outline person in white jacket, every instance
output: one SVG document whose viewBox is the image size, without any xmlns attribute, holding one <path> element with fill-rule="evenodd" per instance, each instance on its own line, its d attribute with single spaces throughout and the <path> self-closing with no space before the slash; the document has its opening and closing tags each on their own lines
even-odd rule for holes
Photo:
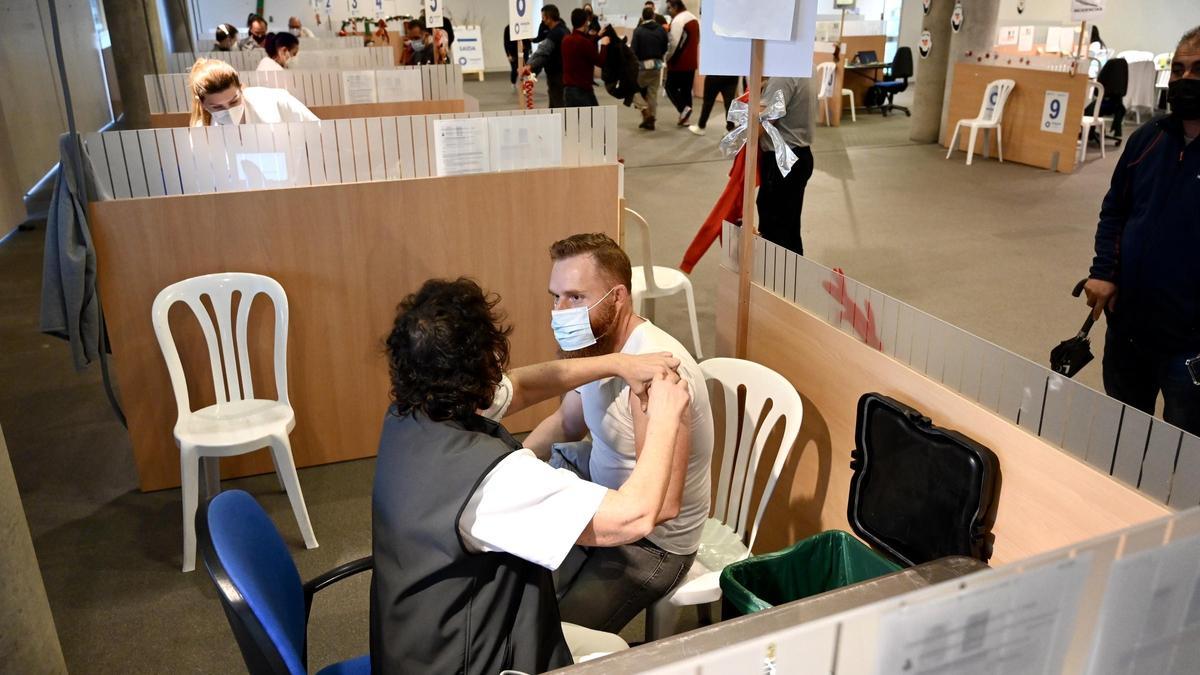
<svg viewBox="0 0 1200 675">
<path fill-rule="evenodd" d="M 290 33 L 269 33 L 264 42 L 264 47 L 266 54 L 257 65 L 256 70 L 261 71 L 280 71 L 286 69 L 291 61 L 295 59 L 299 52 L 299 39 Z"/>
<path fill-rule="evenodd" d="M 234 68 L 221 60 L 199 59 L 190 71 L 189 88 L 193 98 L 190 126 L 317 121 L 318 119 L 309 109 L 286 90 L 262 87 L 243 87 Z"/>
</svg>

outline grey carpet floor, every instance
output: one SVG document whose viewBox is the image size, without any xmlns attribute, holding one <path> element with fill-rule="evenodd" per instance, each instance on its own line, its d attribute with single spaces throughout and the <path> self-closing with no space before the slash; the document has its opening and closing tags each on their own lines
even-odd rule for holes
<svg viewBox="0 0 1200 675">
<path fill-rule="evenodd" d="M 37 332 L 43 229 L 10 235 L 0 246 L 0 422 L 6 436 L 68 665 L 73 673 L 239 672 L 242 662 L 205 573 L 180 574 L 179 492 L 138 493 L 128 440 L 108 409 L 97 369 L 74 373 L 66 344 Z M 806 249 L 812 258 L 1031 359 L 1043 361 L 1052 345 L 1074 333 L 1085 311 L 1068 293 L 1075 281 L 1086 274 L 1098 208 L 1118 153 L 1091 159 L 1074 174 L 1064 175 L 992 160 L 965 167 L 961 153 L 948 162 L 939 147 L 909 143 L 907 117 L 866 115 L 838 129 L 818 128 L 814 145 L 816 171 L 808 189 L 803 220 Z M 699 139 L 676 125 L 664 109 L 656 132 L 638 131 L 636 111 L 620 108 L 620 145 L 628 204 L 649 219 L 657 264 L 675 266 L 724 184 L 730 163 L 717 152 L 720 123 L 710 123 L 710 135 Z M 289 543 L 304 578 L 369 552 L 370 493 L 374 461 L 366 460 L 301 470 L 301 480 L 321 548 L 304 550 L 285 498 L 271 475 L 226 482 L 224 486 L 246 488 L 262 500 Z M 366 651 L 367 579 L 362 577 L 322 594 L 314 608 L 310 633 L 310 666 L 314 669 Z M 693 275 L 705 352 L 712 355 L 716 252 L 703 259 Z M 487 82 L 465 85 L 485 110 L 515 107 L 515 95 L 504 77 L 493 74 Z M 690 344 L 682 296 L 656 302 L 654 320 Z M 1097 387 L 1099 368 L 1093 364 L 1080 379 Z M 624 634 L 640 640 L 640 618 Z"/>
</svg>

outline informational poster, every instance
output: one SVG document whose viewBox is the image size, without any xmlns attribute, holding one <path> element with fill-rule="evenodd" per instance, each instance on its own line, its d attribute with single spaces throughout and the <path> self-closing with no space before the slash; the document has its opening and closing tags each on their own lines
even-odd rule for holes
<svg viewBox="0 0 1200 675">
<path fill-rule="evenodd" d="M 1013 45 L 1017 45 L 1019 40 L 1019 28 L 1015 26 L 1005 26 L 998 29 L 996 44 L 1002 46 Z"/>
<path fill-rule="evenodd" d="M 531 39 L 537 35 L 537 28 L 541 21 L 541 8 L 543 4 L 542 0 L 506 0 L 508 4 L 510 37 L 512 41 Z"/>
<path fill-rule="evenodd" d="M 1033 51 L 1035 35 L 1035 26 L 1021 26 L 1019 29 L 1018 44 L 1017 49 L 1021 52 L 1028 52 Z"/>
<path fill-rule="evenodd" d="M 1091 566 L 1092 555 L 1088 553 L 1072 559 L 1000 579 L 993 583 L 979 583 L 958 594 L 900 607 L 885 614 L 880 623 L 880 645 L 875 672 L 880 674 L 913 675 L 955 673 L 1061 673 L 1066 650 L 1072 636 L 1082 589 Z"/>
<path fill-rule="evenodd" d="M 374 71 L 378 103 L 385 103 L 423 100 L 422 73 L 420 69 L 389 69 L 385 70 Z"/>
<path fill-rule="evenodd" d="M 454 62 L 460 66 L 464 73 L 481 72 L 485 70 L 485 65 L 482 41 L 482 29 L 478 26 L 460 26 L 455 29 L 456 39 L 452 47 Z"/>
<path fill-rule="evenodd" d="M 1192 537 L 1129 556 L 1115 562 L 1110 572 L 1088 670 L 1089 675 L 1114 675 L 1130 673 L 1180 673 L 1195 672 L 1200 661 L 1200 642 L 1196 638 L 1196 630 L 1200 623 L 1200 537 Z"/>
<path fill-rule="evenodd" d="M 488 121 L 489 151 L 491 159 L 491 170 L 498 171 L 532 169 L 558 166 L 562 164 L 563 119 L 561 113 L 489 117 Z"/>
<path fill-rule="evenodd" d="M 1062 134 L 1065 129 L 1065 121 L 1069 96 L 1069 92 L 1053 91 L 1046 91 L 1041 126 L 1041 130 L 1046 132 Z"/>
<path fill-rule="evenodd" d="M 491 168 L 489 152 L 488 118 L 434 119 L 434 144 L 436 175 L 441 176 L 459 175 L 486 172 Z"/>
<path fill-rule="evenodd" d="M 1081 21 L 1094 21 L 1103 17 L 1105 6 L 1105 0 L 1071 0 L 1071 20 L 1076 22 Z"/>
<path fill-rule="evenodd" d="M 1079 32 L 1078 29 L 1068 28 L 1063 28 L 1059 33 L 1059 52 L 1066 54 L 1070 54 L 1074 52 L 1076 45 Z"/>
<path fill-rule="evenodd" d="M 786 77 L 810 77 L 812 73 L 812 59 L 814 50 L 817 0 L 796 0 L 797 6 L 792 40 L 766 40 L 765 45 L 764 75 Z M 750 71 L 751 40 L 747 38 L 734 38 L 717 35 L 712 28 L 718 0 L 701 0 L 700 72 L 707 75 L 724 75 L 747 76 Z"/>
<path fill-rule="evenodd" d="M 444 24 L 443 8 L 444 0 L 421 0 L 425 14 L 426 24 L 429 29 L 438 28 L 442 28 Z"/>
<path fill-rule="evenodd" d="M 1046 33 L 1045 52 L 1058 53 L 1060 50 L 1060 37 L 1064 30 L 1063 28 L 1056 26 L 1049 26 Z"/>
<path fill-rule="evenodd" d="M 364 70 L 360 71 L 342 71 L 343 104 L 377 103 L 375 71 Z"/>
<path fill-rule="evenodd" d="M 768 40 L 791 40 L 794 34 L 797 0 L 717 0 L 714 7 L 713 30 L 718 35 L 726 37 L 754 38 Z"/>
</svg>

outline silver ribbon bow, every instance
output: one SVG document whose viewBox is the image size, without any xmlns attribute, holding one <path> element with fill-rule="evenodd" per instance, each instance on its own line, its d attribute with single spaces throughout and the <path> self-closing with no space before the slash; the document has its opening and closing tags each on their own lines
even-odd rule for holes
<svg viewBox="0 0 1200 675">
<path fill-rule="evenodd" d="M 760 122 L 775 152 L 776 162 L 782 175 L 786 177 L 797 160 L 796 155 L 784 141 L 778 130 L 771 122 L 783 117 L 786 112 L 782 90 L 776 90 L 770 100 L 766 101 L 765 109 L 759 115 Z M 748 136 L 749 120 L 748 103 L 735 99 L 728 112 L 727 119 L 735 125 L 734 130 L 728 133 L 720 142 L 720 149 L 725 157 L 732 157 L 745 145 Z"/>
</svg>

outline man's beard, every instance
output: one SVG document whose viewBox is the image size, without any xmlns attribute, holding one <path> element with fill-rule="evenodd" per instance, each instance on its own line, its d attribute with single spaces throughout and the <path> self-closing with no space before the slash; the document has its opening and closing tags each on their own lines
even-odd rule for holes
<svg viewBox="0 0 1200 675">
<path fill-rule="evenodd" d="M 565 351 L 560 348 L 558 352 L 560 358 L 581 358 L 605 355 L 613 353 L 616 341 L 616 324 L 617 306 L 615 302 L 607 305 L 607 309 L 598 315 L 591 324 L 593 334 L 596 338 L 596 343 L 590 346 L 571 351 Z"/>
</svg>

